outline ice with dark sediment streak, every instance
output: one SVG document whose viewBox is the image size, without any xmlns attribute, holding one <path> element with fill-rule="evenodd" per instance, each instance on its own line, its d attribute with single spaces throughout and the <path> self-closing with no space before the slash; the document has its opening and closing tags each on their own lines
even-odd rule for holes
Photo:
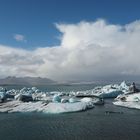
<svg viewBox="0 0 140 140">
<path fill-rule="evenodd" d="M 9 101 L 11 102 L 3 103 L 4 104 L 0 106 L 0 112 L 6 112 L 10 113 L 19 112 L 36 112 L 53 113 L 61 113 L 74 112 L 86 110 L 90 108 L 93 108 L 94 106 L 95 105 L 91 102 L 83 102 L 67 103 L 58 103 L 54 102 L 46 103 L 41 101 L 35 102 L 29 102 L 13 101 Z"/>
<path fill-rule="evenodd" d="M 121 106 L 125 107 L 130 108 L 140 109 L 140 92 L 136 93 L 135 93 L 123 95 L 118 96 L 113 103 L 114 105 Z"/>
</svg>

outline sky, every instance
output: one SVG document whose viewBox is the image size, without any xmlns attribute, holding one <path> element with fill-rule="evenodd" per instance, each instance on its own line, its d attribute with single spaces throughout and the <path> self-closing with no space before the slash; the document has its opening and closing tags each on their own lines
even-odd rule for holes
<svg viewBox="0 0 140 140">
<path fill-rule="evenodd" d="M 138 0 L 0 0 L 0 77 L 15 76 L 34 76 L 47 77 L 56 80 L 77 80 L 84 81 L 116 77 L 136 76 L 140 76 L 140 66 L 138 65 L 140 58 L 138 53 L 140 50 L 139 42 L 140 30 L 140 7 L 139 9 L 140 1 Z"/>
</svg>

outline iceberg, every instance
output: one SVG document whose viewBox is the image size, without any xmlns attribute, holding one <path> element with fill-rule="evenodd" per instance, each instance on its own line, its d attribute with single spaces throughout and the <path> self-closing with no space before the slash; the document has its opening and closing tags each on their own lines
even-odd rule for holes
<svg viewBox="0 0 140 140">
<path fill-rule="evenodd" d="M 73 98 L 76 96 L 77 97 L 92 97 L 107 98 L 114 98 L 121 94 L 126 94 L 130 92 L 129 90 L 129 86 L 127 85 L 125 81 L 123 81 L 120 85 L 118 84 L 114 84 L 103 86 L 96 87 L 90 90 L 80 91 L 75 91 L 63 92 L 55 91 L 47 92 L 43 92 L 35 87 L 27 88 L 25 87 L 20 90 L 18 90 L 12 89 L 6 92 L 6 98 L 13 98 L 15 95 L 15 100 L 18 97 L 24 96 L 28 97 L 32 96 L 33 100 L 36 101 L 40 101 L 53 100 L 53 102 L 61 102 L 61 97 L 64 96 L 70 97 Z M 71 102 L 78 102 L 74 99 L 68 99 L 70 103 Z M 0 91 L 3 90 L 3 88 L 0 88 Z"/>
<path fill-rule="evenodd" d="M 103 86 L 99 92 L 97 92 L 97 96 L 104 98 L 114 98 L 118 96 L 119 95 L 124 94 L 128 92 L 129 92 L 129 87 L 124 80 L 120 85 L 116 84 L 112 85 L 113 84 L 109 85 Z"/>
<path fill-rule="evenodd" d="M 65 103 L 68 102 L 68 99 L 62 98 L 61 101 L 61 103 Z"/>
<path fill-rule="evenodd" d="M 6 92 L 0 92 L 0 103 L 5 101 L 6 98 L 5 93 Z"/>
<path fill-rule="evenodd" d="M 0 87 L 0 103 L 4 102 L 6 99 L 6 89 L 2 87 Z"/>
<path fill-rule="evenodd" d="M 93 106 L 95 105 L 90 102 L 76 102 L 74 103 L 49 103 L 46 108 L 43 109 L 43 112 L 46 113 L 62 113 L 75 112 L 82 111 L 95 107 Z"/>
<path fill-rule="evenodd" d="M 113 103 L 114 105 L 121 106 L 125 107 L 130 108 L 140 109 L 140 91 L 139 93 L 135 93 L 131 94 L 123 95 L 118 96 Z"/>
<path fill-rule="evenodd" d="M 103 98 L 94 98 L 86 97 L 84 98 L 83 98 L 79 101 L 84 102 L 91 102 L 95 105 L 103 105 L 104 103 L 104 102 Z"/>
<path fill-rule="evenodd" d="M 100 92 L 98 96 L 102 98 L 114 98 L 121 94 L 123 94 L 123 92 L 121 90 L 112 88 L 111 86 L 111 88 L 105 87 L 104 86 L 101 92 Z"/>
<path fill-rule="evenodd" d="M 61 102 L 61 99 L 59 95 L 54 95 L 52 101 L 55 102 Z"/>
<path fill-rule="evenodd" d="M 82 102 L 93 102 L 93 99 L 88 97 L 84 97 L 86 98 L 82 98 L 81 101 Z"/>
<path fill-rule="evenodd" d="M 124 80 L 120 85 L 118 84 L 112 84 L 103 86 L 99 86 L 94 88 L 90 90 L 82 91 L 72 92 L 73 95 L 79 97 L 92 97 L 107 98 L 114 98 L 121 94 L 124 94 L 129 92 L 129 87 Z"/>
<path fill-rule="evenodd" d="M 74 112 L 86 110 L 94 107 L 94 104 L 91 102 L 84 102 L 68 103 L 56 103 L 50 102 L 52 103 L 46 103 L 41 101 L 35 102 L 28 102 L 14 101 L 10 101 L 6 103 L 3 103 L 0 107 L 0 112 L 6 112 L 10 113 L 19 112 L 36 112 L 53 113 L 63 113 Z"/>
<path fill-rule="evenodd" d="M 120 84 L 111 84 L 109 85 L 96 87 L 90 90 L 80 91 L 58 92 L 60 91 L 45 92 L 38 89 L 36 87 L 28 88 L 25 87 L 19 90 L 13 89 L 7 91 L 3 89 L 5 88 L 0 87 L 0 112 L 10 112 L 8 113 L 17 112 L 35 112 L 54 113 L 58 113 L 73 112 L 85 110 L 89 109 L 94 107 L 94 105 L 100 105 L 104 104 L 104 102 L 103 98 L 117 98 L 115 99 L 116 101 L 112 104 L 134 108 L 140 108 L 140 93 L 136 93 L 130 94 L 130 86 L 127 85 L 125 81 Z"/>
<path fill-rule="evenodd" d="M 125 81 L 124 81 L 120 84 L 119 88 L 124 91 L 129 91 L 130 87 L 130 86 L 127 85 Z"/>
<path fill-rule="evenodd" d="M 19 94 L 15 96 L 15 99 L 18 100 L 25 102 L 33 101 L 32 95 L 24 94 Z"/>
<path fill-rule="evenodd" d="M 77 98 L 76 98 L 73 97 L 69 99 L 69 103 L 75 103 L 79 101 Z"/>
<path fill-rule="evenodd" d="M 124 94 L 129 92 L 129 87 L 124 80 L 120 85 L 118 84 L 116 84 L 112 85 L 114 84 L 103 86 L 104 87 L 99 86 L 101 87 L 96 87 L 93 89 L 85 91 L 78 91 L 75 93 L 73 95 L 81 97 L 85 97 L 88 96 L 86 97 L 95 96 L 101 98 L 114 98 L 121 94 Z"/>
</svg>

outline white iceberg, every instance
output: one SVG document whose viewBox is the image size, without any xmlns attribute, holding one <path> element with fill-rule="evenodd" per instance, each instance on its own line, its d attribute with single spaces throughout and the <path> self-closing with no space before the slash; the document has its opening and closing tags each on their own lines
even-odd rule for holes
<svg viewBox="0 0 140 140">
<path fill-rule="evenodd" d="M 120 84 L 119 88 L 124 91 L 129 91 L 130 87 L 130 86 L 127 85 L 125 81 L 124 81 Z"/>
<path fill-rule="evenodd" d="M 124 107 L 133 108 L 140 109 L 140 93 L 135 93 L 127 95 L 122 95 L 118 96 L 115 100 L 117 101 L 113 102 L 114 105 L 123 106 Z"/>
<path fill-rule="evenodd" d="M 19 100 L 25 102 L 33 101 L 32 95 L 30 94 L 17 94 L 15 97 L 16 100 Z"/>
<path fill-rule="evenodd" d="M 47 103 L 39 101 L 37 102 L 28 102 L 14 101 L 10 101 L 6 103 L 3 103 L 0 107 L 0 112 L 6 112 L 10 113 L 17 112 L 36 112 L 53 113 L 61 113 L 74 112 L 86 110 L 86 109 L 93 108 L 94 106 L 92 102 L 84 102 L 68 103 Z"/>
<path fill-rule="evenodd" d="M 45 107 L 42 111 L 46 113 L 61 113 L 76 112 L 86 110 L 94 107 L 94 104 L 90 102 L 77 102 L 73 103 L 49 103 L 46 108 Z"/>
<path fill-rule="evenodd" d="M 92 102 L 94 100 L 92 98 L 86 97 L 84 98 L 83 99 L 82 97 L 81 102 Z"/>
<path fill-rule="evenodd" d="M 120 85 L 118 84 L 112 84 L 104 86 L 95 87 L 94 89 L 83 91 L 72 92 L 69 94 L 73 94 L 74 96 L 81 97 L 89 97 L 94 96 L 102 98 L 114 98 L 121 94 L 124 94 L 129 92 L 129 87 L 124 80 Z"/>
<path fill-rule="evenodd" d="M 104 100 L 101 98 L 94 98 L 86 97 L 84 98 L 83 98 L 79 101 L 84 102 L 91 102 L 95 105 L 103 105 L 104 104 Z"/>
<path fill-rule="evenodd" d="M 74 97 L 70 97 L 72 98 L 69 98 L 69 103 L 75 103 L 80 101 L 76 98 Z"/>
</svg>

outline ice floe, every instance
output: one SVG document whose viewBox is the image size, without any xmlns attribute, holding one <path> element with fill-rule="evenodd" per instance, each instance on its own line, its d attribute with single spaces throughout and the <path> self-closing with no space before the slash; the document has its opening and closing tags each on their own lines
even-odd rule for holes
<svg viewBox="0 0 140 140">
<path fill-rule="evenodd" d="M 122 106 L 130 108 L 133 108 L 140 109 L 140 91 L 139 93 L 135 93 L 123 95 L 119 95 L 115 100 L 117 101 L 113 102 L 114 105 Z"/>
<path fill-rule="evenodd" d="M 46 108 L 43 109 L 43 112 L 48 113 L 65 113 L 72 112 L 83 111 L 94 107 L 94 104 L 91 102 L 77 102 L 73 103 L 49 103 Z"/>
<path fill-rule="evenodd" d="M 91 108 L 95 107 L 93 106 L 95 105 L 91 102 L 84 102 L 68 103 L 56 103 L 50 102 L 52 103 L 46 103 L 41 101 L 35 102 L 29 102 L 13 101 L 9 101 L 11 102 L 3 103 L 0 107 L 0 112 L 14 113 L 15 112 L 36 112 L 53 113 L 61 113 L 74 112 L 81 111 Z"/>
</svg>

